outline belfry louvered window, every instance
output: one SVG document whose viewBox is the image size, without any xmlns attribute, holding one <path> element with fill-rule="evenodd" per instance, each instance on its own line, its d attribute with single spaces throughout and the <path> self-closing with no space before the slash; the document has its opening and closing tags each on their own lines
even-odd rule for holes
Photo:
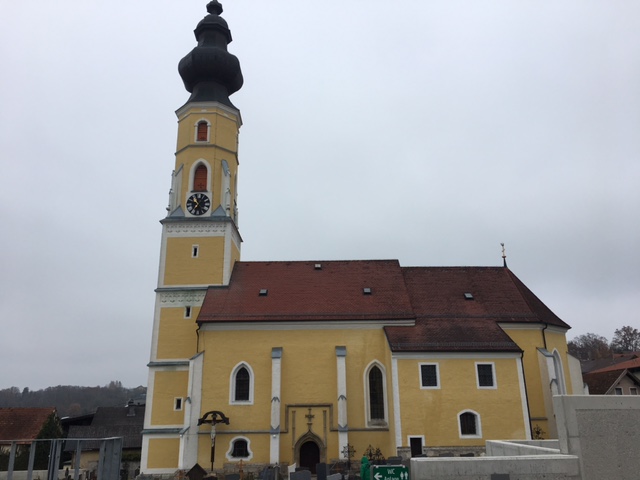
<svg viewBox="0 0 640 480">
<path fill-rule="evenodd" d="M 200 121 L 197 125 L 197 129 L 196 140 L 200 142 L 204 142 L 208 141 L 208 132 L 209 126 L 207 122 L 205 121 Z"/>
<path fill-rule="evenodd" d="M 207 191 L 207 179 L 208 175 L 207 166 L 200 164 L 196 169 L 194 174 L 194 178 L 193 191 Z"/>
</svg>

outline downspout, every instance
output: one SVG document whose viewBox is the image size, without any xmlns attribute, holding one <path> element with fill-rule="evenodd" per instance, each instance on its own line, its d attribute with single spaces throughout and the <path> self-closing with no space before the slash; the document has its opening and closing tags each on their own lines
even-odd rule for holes
<svg viewBox="0 0 640 480">
<path fill-rule="evenodd" d="M 545 325 L 543 329 L 542 328 L 542 333 L 544 348 L 546 350 L 548 350 L 547 345 L 545 331 L 548 327 L 548 324 L 546 323 L 543 324 Z"/>
<path fill-rule="evenodd" d="M 196 332 L 196 354 L 199 353 L 200 353 L 199 346 L 199 341 L 200 337 L 199 336 L 200 325 L 198 322 Z"/>
</svg>

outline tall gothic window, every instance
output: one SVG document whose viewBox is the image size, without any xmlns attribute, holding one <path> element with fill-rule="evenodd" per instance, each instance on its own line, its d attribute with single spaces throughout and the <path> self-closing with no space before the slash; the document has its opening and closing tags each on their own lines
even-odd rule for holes
<svg viewBox="0 0 640 480">
<path fill-rule="evenodd" d="M 231 403 L 253 403 L 253 382 L 251 368 L 245 363 L 240 363 L 235 369 L 231 378 Z"/>
<path fill-rule="evenodd" d="M 193 191 L 207 191 L 207 178 L 208 174 L 207 167 L 201 163 L 196 169 L 194 176 Z"/>
<path fill-rule="evenodd" d="M 384 421 L 385 417 L 384 398 L 384 385 L 382 372 L 379 367 L 374 365 L 369 371 L 368 376 L 369 400 L 369 409 L 370 417 L 371 421 L 380 420 Z"/>
</svg>

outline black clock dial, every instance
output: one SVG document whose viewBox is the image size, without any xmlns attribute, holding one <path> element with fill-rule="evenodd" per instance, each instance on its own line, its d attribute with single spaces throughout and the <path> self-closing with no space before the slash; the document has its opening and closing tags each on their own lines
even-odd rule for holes
<svg viewBox="0 0 640 480">
<path fill-rule="evenodd" d="M 187 201 L 186 205 L 189 212 L 194 215 L 201 215 L 208 211 L 210 207 L 210 201 L 206 194 L 201 193 L 197 193 L 190 196 Z"/>
</svg>

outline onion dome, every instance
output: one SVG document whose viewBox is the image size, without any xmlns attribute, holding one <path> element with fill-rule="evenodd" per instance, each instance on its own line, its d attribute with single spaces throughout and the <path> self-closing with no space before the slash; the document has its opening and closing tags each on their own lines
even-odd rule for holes
<svg viewBox="0 0 640 480">
<path fill-rule="evenodd" d="M 243 84 L 243 78 L 238 59 L 227 51 L 227 46 L 232 40 L 231 34 L 226 21 L 219 16 L 223 12 L 222 5 L 216 0 L 212 0 L 207 6 L 208 15 L 201 20 L 194 31 L 198 45 L 179 62 L 178 70 L 186 89 L 191 95 L 187 103 L 216 101 L 235 108 L 229 99 L 230 95 L 239 90 Z"/>
</svg>

